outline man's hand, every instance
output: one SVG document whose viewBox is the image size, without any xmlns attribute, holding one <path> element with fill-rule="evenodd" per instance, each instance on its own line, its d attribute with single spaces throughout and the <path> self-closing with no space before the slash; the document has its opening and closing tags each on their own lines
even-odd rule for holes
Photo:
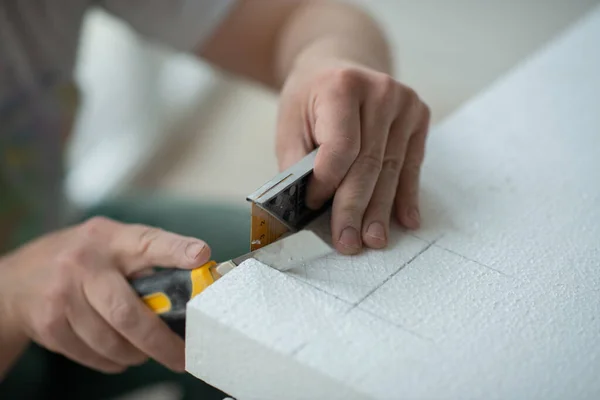
<svg viewBox="0 0 600 400">
<path fill-rule="evenodd" d="M 309 190 L 309 201 L 315 207 L 334 194 L 332 230 L 337 249 L 346 254 L 355 254 L 364 244 L 373 248 L 382 248 L 387 242 L 391 212 L 395 210 L 399 221 L 407 228 L 418 228 L 420 221 L 418 202 L 419 176 L 429 124 L 429 109 L 411 89 L 394 80 L 390 75 L 392 68 L 391 50 L 378 23 L 362 9 L 347 2 L 334 0 L 292 0 L 280 2 L 253 0 L 239 0 L 229 15 L 212 37 L 199 50 L 199 54 L 210 62 L 227 70 L 281 91 L 281 97 L 277 139 L 277 155 L 281 169 L 291 165 L 318 145 L 319 149 L 312 183 Z"/>
<path fill-rule="evenodd" d="M 345 254 L 355 254 L 364 245 L 375 249 L 386 246 L 391 215 L 394 210 L 399 222 L 409 229 L 418 229 L 420 222 L 418 197 L 420 168 L 423 160 L 430 116 L 428 108 L 413 90 L 396 81 L 389 75 L 354 63 L 325 59 L 320 63 L 300 64 L 290 74 L 283 88 L 277 133 L 277 153 L 281 169 L 287 168 L 316 147 L 320 146 L 316 157 L 313 178 L 308 190 L 308 205 L 316 208 L 333 195 L 332 226 L 333 239 L 339 251 Z"/>
<path fill-rule="evenodd" d="M 142 364 L 149 356 L 175 371 L 184 371 L 184 343 L 165 323 L 144 304 L 132 289 L 127 279 L 156 266 L 192 269 L 206 262 L 210 259 L 210 248 L 201 240 L 177 235 L 147 226 L 123 224 L 103 218 L 94 218 L 80 225 L 42 237 L 2 259 L 0 266 L 0 303 L 3 319 L 2 324 L 12 324 L 23 334 L 52 351 L 58 352 L 81 364 L 106 373 L 118 373 L 131 366 Z"/>
</svg>

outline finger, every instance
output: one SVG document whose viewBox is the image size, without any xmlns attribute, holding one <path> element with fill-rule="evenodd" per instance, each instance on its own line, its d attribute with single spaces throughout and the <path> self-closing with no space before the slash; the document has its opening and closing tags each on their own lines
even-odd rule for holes
<svg viewBox="0 0 600 400">
<path fill-rule="evenodd" d="M 84 291 L 91 304 L 108 324 L 128 341 L 141 351 L 172 370 L 180 372 L 184 371 L 184 341 L 178 336 L 155 314 L 142 302 L 124 278 L 115 271 L 105 271 L 96 276 L 94 280 L 89 281 L 94 283 L 84 286 Z"/>
<path fill-rule="evenodd" d="M 419 108 L 417 103 L 407 99 L 399 112 L 398 116 L 391 126 L 381 170 L 364 218 L 362 235 L 365 245 L 371 248 L 384 248 L 387 244 L 389 233 L 389 225 L 398 182 L 405 159 L 407 145 L 410 135 L 418 121 Z"/>
<path fill-rule="evenodd" d="M 319 208 L 334 195 L 359 153 L 361 144 L 360 107 L 359 97 L 355 95 L 354 88 L 333 89 L 327 90 L 315 101 L 314 110 L 314 134 L 316 141 L 320 146 L 315 158 L 313 172 L 308 187 L 306 200 L 308 207 L 315 209 Z"/>
<path fill-rule="evenodd" d="M 398 183 L 398 188 L 395 203 L 397 218 L 402 225 L 409 229 L 415 229 L 419 228 L 421 221 L 419 206 L 420 173 L 425 154 L 426 140 L 429 128 L 430 118 L 430 112 L 428 107 L 424 103 L 420 103 L 420 114 L 419 123 L 409 141 L 407 149 L 406 159 L 401 172 Z"/>
<path fill-rule="evenodd" d="M 38 342 L 42 343 L 50 350 L 62 354 L 72 360 L 89 368 L 101 371 L 105 373 L 118 373 L 124 371 L 125 367 L 107 359 L 94 351 L 79 338 L 74 332 L 68 320 L 64 317 L 59 320 L 55 320 L 41 329 L 41 334 L 37 335 Z"/>
<path fill-rule="evenodd" d="M 108 243 L 111 255 L 115 257 L 118 264 L 128 276 L 147 268 L 156 266 L 186 268 L 195 268 L 210 260 L 210 248 L 206 243 L 198 239 L 180 235 L 149 226 L 137 224 L 126 224 L 102 217 L 94 217 L 81 225 L 82 237 L 91 241 L 104 244 Z"/>
<path fill-rule="evenodd" d="M 397 113 L 397 107 L 393 88 L 382 88 L 383 93 L 375 91 L 363 107 L 363 113 L 361 149 L 359 154 L 335 195 L 332 213 L 332 232 L 337 241 L 337 249 L 344 254 L 354 254 L 359 251 L 362 246 L 361 236 L 364 214 L 373 194 L 376 183 L 381 172 L 388 136 L 392 122 Z"/>
<path fill-rule="evenodd" d="M 316 147 L 310 136 L 310 132 L 304 116 L 309 114 L 296 102 L 287 102 L 282 104 L 278 114 L 276 151 L 279 170 L 283 171 L 299 161 Z"/>
<path fill-rule="evenodd" d="M 141 365 L 148 357 L 136 348 L 110 326 L 89 303 L 82 288 L 78 291 L 74 291 L 71 302 L 72 306 L 67 312 L 67 317 L 75 333 L 87 346 L 91 348 L 103 357 L 119 365 L 126 366 Z"/>
<path fill-rule="evenodd" d="M 211 251 L 209 247 L 204 241 L 190 237 L 183 236 L 154 227 L 143 225 L 123 225 L 112 238 L 111 247 L 120 264 L 124 269 L 124 273 L 129 275 L 151 266 L 174 267 L 186 269 L 197 268 L 210 260 Z"/>
</svg>

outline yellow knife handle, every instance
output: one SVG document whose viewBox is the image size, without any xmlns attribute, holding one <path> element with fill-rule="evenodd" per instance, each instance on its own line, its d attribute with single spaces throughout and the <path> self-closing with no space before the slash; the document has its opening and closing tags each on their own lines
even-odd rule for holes
<svg viewBox="0 0 600 400">
<path fill-rule="evenodd" d="M 132 281 L 131 285 L 147 306 L 162 318 L 167 320 L 184 318 L 186 309 L 187 302 L 200 293 L 207 287 L 211 285 L 216 280 L 212 269 L 218 264 L 214 261 L 211 261 L 193 270 L 171 269 L 166 269 L 148 276 L 141 277 Z"/>
</svg>

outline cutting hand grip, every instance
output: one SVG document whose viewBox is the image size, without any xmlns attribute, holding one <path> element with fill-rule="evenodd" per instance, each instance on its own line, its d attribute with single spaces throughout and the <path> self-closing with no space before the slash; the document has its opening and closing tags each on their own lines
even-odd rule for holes
<svg viewBox="0 0 600 400">
<path fill-rule="evenodd" d="M 215 281 L 214 277 L 211 270 L 216 264 L 213 260 L 193 270 L 169 269 L 163 270 L 154 274 L 136 279 L 131 282 L 131 285 L 148 307 L 165 320 L 181 319 L 185 317 L 186 307 L 188 301 L 198 294 Z"/>
</svg>

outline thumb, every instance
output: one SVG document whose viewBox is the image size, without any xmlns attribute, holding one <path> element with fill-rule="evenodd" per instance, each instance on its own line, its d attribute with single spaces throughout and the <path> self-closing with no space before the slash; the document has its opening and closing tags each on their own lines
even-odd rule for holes
<svg viewBox="0 0 600 400">
<path fill-rule="evenodd" d="M 199 267 L 210 260 L 211 250 L 207 243 L 198 239 L 180 235 L 154 227 L 143 225 L 129 225 L 123 224 L 113 237 L 112 246 L 113 253 L 119 261 L 120 266 L 124 269 L 124 273 L 128 275 L 139 272 L 148 267 L 172 267 L 184 269 L 191 269 Z"/>
<path fill-rule="evenodd" d="M 299 161 L 315 148 L 310 132 L 307 131 L 308 127 L 301 111 L 302 108 L 292 102 L 293 104 L 283 103 L 279 111 L 277 126 L 276 151 L 279 170 L 283 171 Z"/>
</svg>

